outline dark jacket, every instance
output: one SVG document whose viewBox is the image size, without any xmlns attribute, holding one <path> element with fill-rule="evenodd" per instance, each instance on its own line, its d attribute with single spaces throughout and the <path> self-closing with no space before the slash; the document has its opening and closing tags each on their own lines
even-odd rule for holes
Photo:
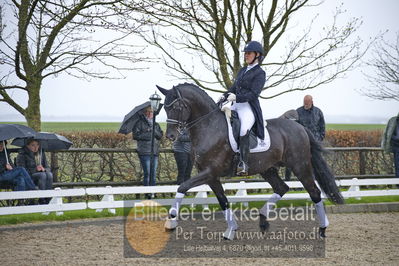
<svg viewBox="0 0 399 266">
<path fill-rule="evenodd" d="M 4 173 L 6 171 L 6 167 L 7 161 L 5 154 L 5 151 L 4 150 L 0 152 L 0 175 Z M 12 167 L 14 167 L 12 163 L 12 161 L 10 157 L 10 154 L 7 150 L 8 162 Z"/>
<path fill-rule="evenodd" d="M 249 103 L 254 114 L 255 118 L 254 130 L 256 134 L 260 139 L 264 139 L 264 125 L 262 112 L 258 98 L 264 86 L 266 79 L 266 74 L 259 65 L 255 66 L 246 72 L 246 67 L 241 68 L 237 75 L 237 76 L 233 85 L 228 91 L 225 95 L 226 98 L 228 92 L 233 92 L 236 96 L 236 102 L 239 103 L 247 102 Z"/>
<path fill-rule="evenodd" d="M 302 125 L 310 130 L 318 141 L 323 141 L 325 137 L 325 122 L 324 117 L 322 111 L 318 108 L 314 106 L 307 110 L 302 106 L 303 107 L 298 108 L 297 110 L 299 118 L 298 122 Z"/>
<path fill-rule="evenodd" d="M 32 177 L 32 174 L 37 173 L 36 166 L 37 166 L 34 153 L 31 151 L 25 146 L 19 150 L 18 157 L 17 155 L 16 162 L 17 166 L 24 167 L 28 172 Z M 48 168 L 47 160 L 46 159 L 45 153 L 43 150 L 41 158 L 41 164 L 44 168 Z"/>
<path fill-rule="evenodd" d="M 174 152 L 181 152 L 190 153 L 191 151 L 192 146 L 190 136 L 188 131 L 186 130 L 184 130 L 177 138 L 174 142 L 173 144 L 173 148 Z"/>
<path fill-rule="evenodd" d="M 396 153 L 398 153 L 399 151 L 399 116 L 396 121 L 396 127 L 394 132 L 391 138 L 391 144 L 392 150 Z"/>
<path fill-rule="evenodd" d="M 139 119 L 134 126 L 132 131 L 133 139 L 137 141 L 137 149 L 139 155 L 151 155 L 151 143 L 152 129 L 152 125 L 146 118 L 142 113 Z M 158 123 L 155 123 L 154 142 L 154 154 L 157 155 L 159 154 L 160 139 L 162 138 L 163 132 L 160 127 Z"/>
<path fill-rule="evenodd" d="M 384 131 L 382 138 L 381 145 L 385 152 L 394 152 L 399 149 L 399 113 L 398 116 L 390 118 Z"/>
</svg>

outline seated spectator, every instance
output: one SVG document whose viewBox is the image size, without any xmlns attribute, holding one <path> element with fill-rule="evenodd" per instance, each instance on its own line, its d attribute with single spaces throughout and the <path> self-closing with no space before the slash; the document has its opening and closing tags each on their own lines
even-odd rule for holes
<svg viewBox="0 0 399 266">
<path fill-rule="evenodd" d="M 0 181 L 2 185 L 9 185 L 13 187 L 13 190 L 20 191 L 31 190 L 35 190 L 36 188 L 31 178 L 25 168 L 19 167 L 14 167 L 11 161 L 9 153 L 6 154 L 5 144 L 6 146 L 7 142 L 5 141 L 1 141 L 0 144 Z"/>
<path fill-rule="evenodd" d="M 45 153 L 40 150 L 40 144 L 38 140 L 32 139 L 28 139 L 26 145 L 22 148 L 21 148 L 17 157 L 16 162 L 17 166 L 25 167 L 31 176 L 33 180 L 40 190 L 48 190 L 52 189 L 53 181 L 53 175 L 48 167 L 46 158 Z M 49 199 L 39 198 L 39 204 L 47 204 L 49 201 Z"/>
</svg>

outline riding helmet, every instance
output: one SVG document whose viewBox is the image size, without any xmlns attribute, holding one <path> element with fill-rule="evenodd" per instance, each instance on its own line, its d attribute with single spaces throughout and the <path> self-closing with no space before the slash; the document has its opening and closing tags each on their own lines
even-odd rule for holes
<svg viewBox="0 0 399 266">
<path fill-rule="evenodd" d="M 260 55 L 264 55 L 264 51 L 263 47 L 259 42 L 255 41 L 249 41 L 244 48 L 244 52 L 256 52 L 262 54 Z"/>
</svg>

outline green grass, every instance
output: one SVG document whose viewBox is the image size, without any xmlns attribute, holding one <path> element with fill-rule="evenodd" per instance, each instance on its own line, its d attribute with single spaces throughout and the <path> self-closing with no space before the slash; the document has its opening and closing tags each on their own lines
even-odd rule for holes
<svg viewBox="0 0 399 266">
<path fill-rule="evenodd" d="M 40 131 L 47 132 L 60 132 L 81 131 L 107 131 L 116 132 L 119 130 L 121 123 L 117 122 L 42 122 L 42 130 Z M 22 122 L 0 122 L 1 123 L 15 123 L 25 125 L 28 123 Z M 166 123 L 160 123 L 161 128 L 164 130 L 166 129 Z"/>
<path fill-rule="evenodd" d="M 42 122 L 42 131 L 49 132 L 54 132 L 77 131 L 110 131 L 117 132 L 120 126 L 121 122 Z M 386 126 L 382 124 L 327 124 L 326 126 L 327 130 L 333 129 L 334 130 L 383 130 Z M 164 130 L 166 129 L 166 125 L 165 121 L 160 123 L 162 129 Z M 26 123 L 20 122 L 0 122 L 1 123 L 15 123 L 22 124 L 26 125 Z"/>
<path fill-rule="evenodd" d="M 384 130 L 384 129 L 386 125 L 382 124 L 326 124 L 326 129 L 329 130 Z"/>
<path fill-rule="evenodd" d="M 99 212 L 95 212 L 95 210 L 87 210 L 65 211 L 63 215 L 58 216 L 54 213 L 50 213 L 49 215 L 44 215 L 40 213 L 27 214 L 7 215 L 0 216 L 0 225 L 14 224 L 27 223 L 31 223 L 49 221 L 61 221 L 81 219 L 92 218 L 98 218 L 111 217 L 116 216 L 106 210 Z M 116 215 L 119 216 L 123 215 L 123 210 L 119 208 Z"/>
<path fill-rule="evenodd" d="M 115 215 L 110 213 L 106 210 L 99 212 L 90 209 L 73 211 L 65 211 L 63 215 L 57 216 L 54 212 L 48 215 L 44 215 L 40 213 L 11 215 L 4 215 L 0 216 L 0 226 L 5 225 L 27 223 L 38 223 L 48 221 L 61 221 L 81 219 L 114 217 L 127 215 L 131 209 L 118 208 Z M 389 202 L 399 202 L 399 196 L 380 196 L 376 197 L 362 197 L 359 201 L 355 198 L 346 199 L 346 204 L 372 203 Z M 277 207 L 304 206 L 312 204 L 311 200 L 282 200 L 278 202 Z M 249 208 L 261 208 L 264 204 L 264 202 L 249 202 Z M 213 204 L 208 207 L 212 210 L 220 210 L 219 205 Z M 194 210 L 195 211 L 201 211 L 202 207 L 198 204 Z M 233 209 L 239 207 L 239 203 L 233 205 Z M 329 201 L 325 201 L 325 205 L 332 205 Z M 170 209 L 167 206 L 165 208 Z"/>
<path fill-rule="evenodd" d="M 116 122 L 42 122 L 42 130 L 40 131 L 47 132 L 55 132 L 76 131 L 115 131 L 113 132 L 119 131 L 120 123 Z M 25 125 L 28 123 L 22 122 L 0 122 L 3 123 L 15 123 Z"/>
</svg>

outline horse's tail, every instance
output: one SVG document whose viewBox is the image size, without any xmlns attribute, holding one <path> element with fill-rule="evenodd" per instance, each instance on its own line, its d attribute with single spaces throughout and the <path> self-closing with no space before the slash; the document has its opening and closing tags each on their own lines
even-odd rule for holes
<svg viewBox="0 0 399 266">
<path fill-rule="evenodd" d="M 343 204 L 344 200 L 335 181 L 335 178 L 331 170 L 322 156 L 322 152 L 326 150 L 318 143 L 309 129 L 305 128 L 306 131 L 309 137 L 310 142 L 311 154 L 311 160 L 314 172 L 315 177 L 319 184 L 321 188 L 327 196 L 331 201 L 337 204 Z"/>
</svg>

